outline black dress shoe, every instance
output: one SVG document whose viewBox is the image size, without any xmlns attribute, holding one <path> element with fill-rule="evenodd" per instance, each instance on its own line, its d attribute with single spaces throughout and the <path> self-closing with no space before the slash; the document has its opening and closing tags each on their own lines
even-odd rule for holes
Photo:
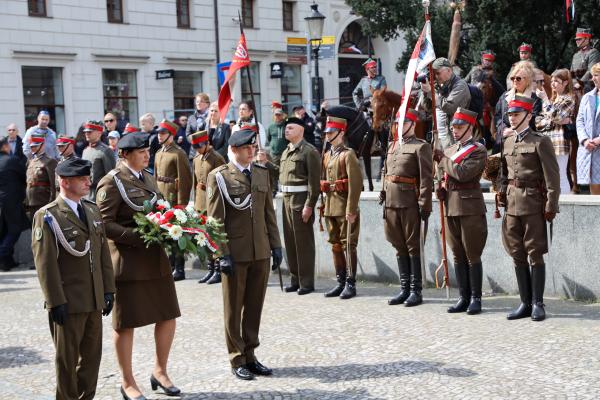
<svg viewBox="0 0 600 400">
<path fill-rule="evenodd" d="M 298 295 L 305 295 L 313 292 L 314 290 L 314 288 L 301 288 L 297 290 Z"/>
<path fill-rule="evenodd" d="M 295 292 L 299 289 L 299 286 L 297 285 L 289 285 L 284 288 L 284 290 L 286 293 Z"/>
<path fill-rule="evenodd" d="M 151 375 L 150 380 L 150 382 L 152 390 L 156 390 L 159 386 L 167 396 L 178 396 L 181 392 L 181 390 L 173 385 L 174 386 L 167 387 L 163 386 L 153 375 Z"/>
<path fill-rule="evenodd" d="M 146 400 L 146 397 L 142 395 L 139 396 L 134 398 L 128 396 L 122 386 L 120 388 L 121 395 L 122 395 L 124 400 Z"/>
<path fill-rule="evenodd" d="M 266 376 L 272 375 L 273 370 L 263 365 L 258 361 L 256 359 L 256 361 L 246 364 L 246 367 L 252 374 Z"/>
<path fill-rule="evenodd" d="M 245 380 L 253 380 L 254 376 L 252 372 L 245 366 L 240 366 L 238 367 L 232 368 L 232 372 L 238 379 Z"/>
</svg>

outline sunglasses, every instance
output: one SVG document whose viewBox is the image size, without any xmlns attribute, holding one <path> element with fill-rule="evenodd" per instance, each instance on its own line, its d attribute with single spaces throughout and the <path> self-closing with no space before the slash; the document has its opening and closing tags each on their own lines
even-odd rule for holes
<svg viewBox="0 0 600 400">
<path fill-rule="evenodd" d="M 520 76 L 514 77 L 514 76 L 509 79 L 514 82 L 514 81 L 519 82 L 525 78 L 521 77 L 518 77 Z"/>
<path fill-rule="evenodd" d="M 106 123 L 114 122 L 114 119 L 108 119 L 103 121 Z"/>
</svg>

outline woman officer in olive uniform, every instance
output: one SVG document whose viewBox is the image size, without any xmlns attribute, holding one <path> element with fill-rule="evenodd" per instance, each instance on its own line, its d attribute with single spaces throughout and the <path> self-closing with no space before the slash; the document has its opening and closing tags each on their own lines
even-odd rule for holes
<svg viewBox="0 0 600 400">
<path fill-rule="evenodd" d="M 156 352 L 154 369 L 149 381 L 153 389 L 160 387 L 169 395 L 177 395 L 181 391 L 173 385 L 167 373 L 167 362 L 175 331 L 176 324 L 175 319 L 180 316 L 180 312 L 169 260 L 163 248 L 157 245 L 146 246 L 138 233 L 134 232 L 136 225 L 133 216 L 142 211 L 144 201 L 156 202 L 161 196 L 153 176 L 143 169 L 149 165 L 149 135 L 137 132 L 123 136 L 118 145 L 122 159 L 118 166 L 103 177 L 98 186 L 97 201 L 105 226 L 115 272 L 116 288 L 115 308 L 113 314 L 114 341 L 118 360 L 122 375 L 121 393 L 125 399 L 144 399 L 134 377 L 132 369 L 132 356 L 134 328 L 155 323 Z"/>
</svg>

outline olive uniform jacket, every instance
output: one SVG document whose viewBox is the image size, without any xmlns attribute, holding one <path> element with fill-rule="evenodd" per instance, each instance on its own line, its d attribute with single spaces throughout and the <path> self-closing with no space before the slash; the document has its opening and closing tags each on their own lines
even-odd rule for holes
<svg viewBox="0 0 600 400">
<path fill-rule="evenodd" d="M 251 181 L 231 162 L 212 170 L 208 176 L 207 205 L 208 216 L 212 217 L 224 222 L 228 242 L 221 247 L 222 254 L 231 256 L 234 262 L 249 262 L 271 258 L 271 249 L 281 247 L 281 243 L 274 210 L 268 170 L 263 166 L 256 163 L 251 163 Z M 233 204 L 240 205 L 251 194 L 251 207 L 241 210 L 236 209 L 227 199 L 228 196 Z M 227 193 L 221 190 L 217 183 L 217 173 L 222 177 Z"/>
<path fill-rule="evenodd" d="M 388 146 L 388 152 L 385 164 L 385 173 L 386 177 L 383 183 L 383 188 L 386 193 L 385 198 L 385 208 L 402 208 L 419 207 L 422 211 L 431 212 L 432 208 L 432 194 L 433 182 L 431 145 L 425 141 L 412 136 L 405 142 L 397 142 Z M 400 182 L 397 177 L 415 179 L 416 183 L 412 184 L 405 182 Z"/>
<path fill-rule="evenodd" d="M 559 213 L 560 178 L 559 169 L 555 154 L 553 145 L 549 137 L 528 129 L 518 135 L 523 139 L 517 142 L 517 134 L 506 138 L 503 152 L 505 160 L 503 166 L 505 179 L 500 182 L 501 191 L 506 193 L 506 213 L 515 216 L 520 216 L 546 212 Z"/>
<path fill-rule="evenodd" d="M 323 174 L 325 179 L 328 183 L 330 190 L 326 192 L 324 216 L 329 217 L 337 217 L 344 216 L 348 214 L 357 214 L 359 210 L 359 201 L 363 186 L 363 178 L 359 163 L 354 151 L 344 145 L 340 145 L 326 153 L 323 160 Z M 335 189 L 336 181 L 344 180 L 347 179 L 347 190 L 340 191 Z"/>
<path fill-rule="evenodd" d="M 109 249 L 99 209 L 96 205 L 86 200 L 81 202 L 86 215 L 87 224 L 83 223 L 61 196 L 37 211 L 34 217 L 32 232 L 32 247 L 35 264 L 45 300 L 46 308 L 52 308 L 68 302 L 68 313 L 83 313 L 101 310 L 105 307 L 104 293 L 115 293 L 115 283 Z M 69 246 L 78 251 L 83 251 L 88 240 L 90 244 L 89 252 L 82 256 L 76 256 L 68 252 L 58 240 L 45 216 L 47 212 L 52 214 Z"/>
<path fill-rule="evenodd" d="M 283 152 L 281 157 L 279 169 L 279 184 L 287 186 L 299 186 L 308 185 L 308 191 L 295 193 L 291 196 L 292 200 L 291 208 L 295 210 L 301 210 L 306 206 L 314 209 L 320 193 L 319 187 L 320 175 L 320 159 L 319 154 L 314 146 L 303 139 L 295 145 L 289 143 L 287 147 Z"/>
<path fill-rule="evenodd" d="M 111 170 L 115 168 L 116 162 L 113 151 L 103 142 L 98 142 L 94 146 L 88 145 L 84 150 L 81 158 L 90 161 L 92 165 L 90 178 L 91 182 L 90 193 L 87 197 L 95 202 L 96 198 L 97 187 L 101 179 Z"/>
<path fill-rule="evenodd" d="M 164 146 L 156 152 L 154 163 L 154 173 L 160 192 L 164 198 L 175 205 L 187 205 L 189 201 L 192 184 L 192 176 L 187 155 L 181 148 L 174 144 L 167 147 Z"/>
<path fill-rule="evenodd" d="M 101 180 L 98 189 L 97 202 L 104 223 L 110 251 L 117 281 L 132 281 L 158 279 L 171 274 L 171 269 L 168 257 L 163 249 L 157 245 L 152 245 L 148 248 L 138 233 L 133 231 L 136 225 L 133 217 L 138 212 L 128 205 L 123 198 L 114 178 L 120 180 L 128 200 L 136 206 L 143 206 L 144 201 L 154 198 L 159 199 L 161 196 L 153 176 L 143 169 L 142 173 L 144 178 L 143 182 L 131 172 L 123 161 L 119 166 L 113 170 Z"/>
<path fill-rule="evenodd" d="M 26 192 L 26 204 L 29 206 L 43 206 L 48 204 L 56 198 L 55 177 L 55 171 L 57 164 L 56 160 L 48 157 L 45 153 L 40 155 L 36 155 L 29 161 L 26 174 L 27 183 Z"/>
<path fill-rule="evenodd" d="M 220 166 L 226 164 L 225 159 L 211 147 L 205 154 L 198 154 L 194 157 L 193 164 L 193 168 L 192 185 L 195 190 L 194 207 L 198 212 L 206 211 L 207 204 L 206 195 L 207 181 L 208 175 L 211 171 Z"/>
<path fill-rule="evenodd" d="M 441 160 L 439 164 L 447 176 L 445 183 L 447 192 L 446 205 L 446 216 L 452 217 L 457 216 L 482 215 L 486 213 L 486 209 L 482 192 L 479 183 L 486 164 L 487 156 L 487 152 L 485 146 L 471 140 L 461 145 L 458 143 L 446 149 L 444 153 L 445 157 Z M 458 156 L 467 148 L 474 149 L 463 158 Z"/>
</svg>

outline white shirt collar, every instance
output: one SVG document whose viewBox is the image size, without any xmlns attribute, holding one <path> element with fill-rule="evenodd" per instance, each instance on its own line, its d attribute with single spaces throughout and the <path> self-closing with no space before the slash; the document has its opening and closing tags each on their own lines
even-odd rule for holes
<svg viewBox="0 0 600 400">
<path fill-rule="evenodd" d="M 76 202 L 66 197 L 61 193 L 60 195 L 62 199 L 63 199 L 72 210 L 76 216 L 80 217 L 77 209 L 79 204 L 79 203 Z"/>
<path fill-rule="evenodd" d="M 123 164 L 131 171 L 134 176 L 138 178 L 142 175 L 142 171 L 140 171 L 138 172 L 133 169 L 126 163 Z"/>
<path fill-rule="evenodd" d="M 236 158 L 231 158 L 231 162 L 238 168 L 240 172 L 242 172 L 246 169 L 250 171 L 251 172 L 252 163 L 251 163 L 246 166 L 245 167 L 239 164 L 235 159 Z"/>
</svg>

